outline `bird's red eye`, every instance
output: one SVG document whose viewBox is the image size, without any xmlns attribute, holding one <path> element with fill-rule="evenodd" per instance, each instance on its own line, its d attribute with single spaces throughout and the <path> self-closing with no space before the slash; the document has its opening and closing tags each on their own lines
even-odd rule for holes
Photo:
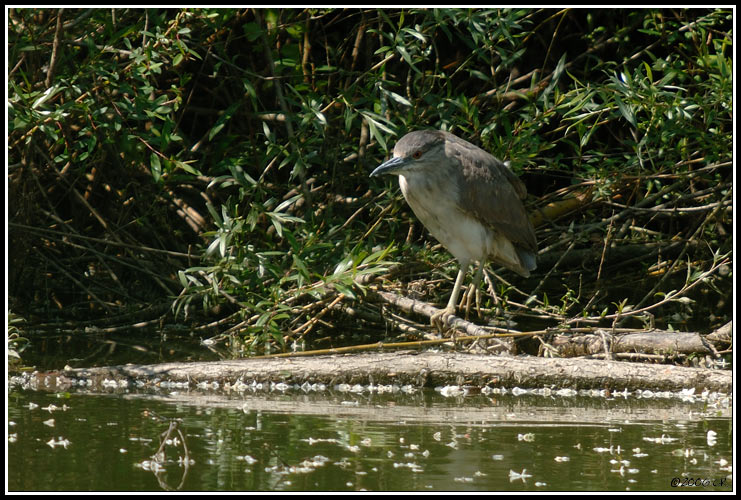
<svg viewBox="0 0 741 500">
<path fill-rule="evenodd" d="M 412 156 L 414 159 L 418 159 L 422 156 L 422 152 L 418 150 L 412 154 Z"/>
</svg>

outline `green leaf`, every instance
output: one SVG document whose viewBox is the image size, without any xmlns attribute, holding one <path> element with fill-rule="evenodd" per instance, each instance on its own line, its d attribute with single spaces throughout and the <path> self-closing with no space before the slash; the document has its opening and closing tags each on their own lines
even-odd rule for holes
<svg viewBox="0 0 741 500">
<path fill-rule="evenodd" d="M 184 162 L 177 160 L 172 160 L 176 167 L 185 171 L 193 175 L 203 175 L 200 171 L 191 165 L 190 166 L 190 162 L 196 161 L 192 160 L 189 162 Z"/>
<path fill-rule="evenodd" d="M 621 113 L 626 120 L 632 125 L 637 128 L 636 118 L 631 108 L 628 106 L 616 95 L 615 100 Z"/>
<path fill-rule="evenodd" d="M 155 181 L 160 181 L 162 171 L 159 157 L 156 153 L 152 152 L 150 155 L 150 170 L 153 176 Z"/>
</svg>

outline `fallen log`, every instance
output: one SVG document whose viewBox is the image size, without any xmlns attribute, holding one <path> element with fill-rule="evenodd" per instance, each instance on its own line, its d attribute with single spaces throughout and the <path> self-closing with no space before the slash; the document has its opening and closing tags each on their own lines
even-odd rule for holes
<svg viewBox="0 0 741 500">
<path fill-rule="evenodd" d="M 630 353 L 657 354 L 668 358 L 672 356 L 694 354 L 709 354 L 719 358 L 718 350 L 724 349 L 729 344 L 725 340 L 719 339 L 717 334 L 702 335 L 697 332 L 677 332 L 657 330 L 625 332 L 615 334 L 609 329 L 595 329 L 594 333 L 586 334 L 569 334 L 567 330 L 556 335 L 551 344 L 557 351 L 560 356 L 568 357 L 593 355 L 603 353 Z M 725 330 L 724 326 L 716 332 Z"/>
<path fill-rule="evenodd" d="M 732 371 L 585 359 L 565 359 L 524 356 L 496 356 L 455 352 L 424 351 L 418 352 L 403 351 L 305 357 L 256 358 L 210 362 L 166 363 L 151 365 L 125 365 L 75 369 L 53 372 L 27 374 L 21 377 L 11 377 L 11 383 L 32 389 L 56 391 L 100 387 L 172 389 L 172 383 L 179 383 L 183 389 L 203 387 L 233 390 L 237 386 L 261 384 L 266 387 L 280 383 L 298 386 L 306 384 L 322 384 L 330 388 L 343 384 L 369 386 L 387 385 L 420 387 L 463 386 L 479 387 L 532 388 L 625 391 L 684 391 L 688 390 L 730 393 L 732 388 Z"/>
</svg>

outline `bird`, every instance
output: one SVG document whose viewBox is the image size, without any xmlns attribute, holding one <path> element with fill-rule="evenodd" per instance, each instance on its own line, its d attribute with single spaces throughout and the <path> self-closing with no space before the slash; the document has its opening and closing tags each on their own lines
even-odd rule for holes
<svg viewBox="0 0 741 500">
<path fill-rule="evenodd" d="M 433 236 L 457 259 L 460 267 L 447 307 L 430 319 L 434 325 L 442 314 L 445 324 L 455 312 L 459 294 L 469 267 L 475 261 L 479 266 L 471 286 L 472 290 L 479 285 L 485 261 L 491 261 L 527 278 L 536 267 L 537 241 L 534 229 L 522 202 L 527 194 L 525 184 L 509 169 L 509 162 L 503 162 L 484 150 L 449 132 L 441 130 L 420 130 L 407 133 L 395 145 L 392 157 L 373 170 L 369 176 L 397 175 L 402 194 L 416 216 Z"/>
</svg>

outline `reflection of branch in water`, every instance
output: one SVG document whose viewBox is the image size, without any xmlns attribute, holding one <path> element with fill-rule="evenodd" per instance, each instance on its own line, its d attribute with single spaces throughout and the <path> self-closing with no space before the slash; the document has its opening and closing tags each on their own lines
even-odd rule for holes
<svg viewBox="0 0 741 500">
<path fill-rule="evenodd" d="M 288 467 L 290 466 L 275 450 L 271 445 L 270 443 L 264 443 L 263 446 L 266 449 L 270 452 L 281 462 L 284 467 Z"/>
<path fill-rule="evenodd" d="M 285 471 L 281 473 L 276 483 L 272 486 L 271 490 L 275 491 L 278 485 L 280 485 L 284 480 L 290 466 L 275 450 L 270 443 L 265 442 L 267 443 L 263 443 L 263 448 L 267 449 L 271 453 L 280 461 Z"/>
<path fill-rule="evenodd" d="M 152 457 L 152 465 L 150 468 L 162 489 L 168 491 L 180 490 L 183 486 L 185 482 L 191 461 L 185 437 L 179 427 L 183 419 L 162 417 L 151 411 L 144 411 L 146 415 L 151 416 L 155 420 L 168 422 L 168 429 L 160 435 L 160 445 L 157 451 Z M 173 488 L 167 482 L 164 476 L 165 471 L 166 453 L 165 449 L 168 444 L 175 446 L 182 444 L 183 451 L 183 455 L 178 457 L 177 462 L 183 465 L 183 474 L 180 482 L 177 487 Z M 175 432 L 178 436 L 173 437 Z"/>
</svg>

